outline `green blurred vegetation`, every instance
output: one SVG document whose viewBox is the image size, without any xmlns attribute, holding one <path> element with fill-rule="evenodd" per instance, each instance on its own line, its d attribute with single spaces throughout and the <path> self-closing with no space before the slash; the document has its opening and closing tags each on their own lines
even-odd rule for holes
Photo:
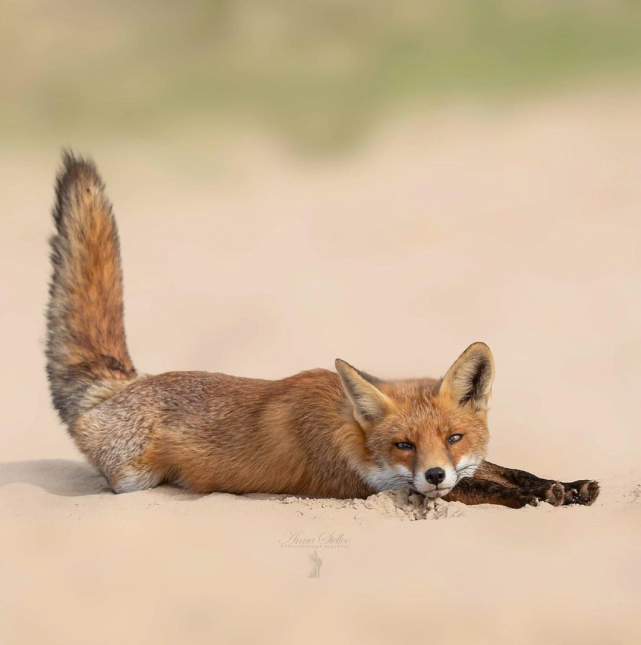
<svg viewBox="0 0 641 645">
<path fill-rule="evenodd" d="M 0 11 L 0 71 L 3 99 L 0 105 L 0 134 L 4 140 L 45 137 L 66 140 L 82 131 L 111 137 L 144 136 L 183 123 L 204 122 L 217 124 L 252 123 L 279 133 L 299 146 L 316 150 L 357 141 L 372 125 L 395 110 L 454 97 L 480 97 L 519 93 L 622 75 L 633 79 L 641 69 L 641 2 L 628 2 L 467 0 L 435 2 L 427 0 L 191 0 L 187 2 L 111 0 L 107 2 L 5 0 Z"/>
</svg>

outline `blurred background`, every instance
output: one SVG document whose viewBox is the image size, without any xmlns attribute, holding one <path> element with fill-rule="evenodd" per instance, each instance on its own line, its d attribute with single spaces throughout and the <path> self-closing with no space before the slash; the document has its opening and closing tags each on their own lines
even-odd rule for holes
<svg viewBox="0 0 641 645">
<path fill-rule="evenodd" d="M 23 145 L 27 133 L 34 142 L 68 140 L 94 143 L 131 137 L 155 141 L 190 130 L 256 127 L 296 148 L 314 153 L 363 143 L 376 129 L 405 112 L 432 108 L 456 101 L 521 98 L 635 74 L 641 61 L 640 6 L 630 2 L 527 2 L 487 1 L 423 2 L 416 0 L 384 1 L 195 0 L 187 4 L 166 1 L 90 3 L 66 0 L 55 4 L 33 1 L 4 3 L 0 35 L 3 83 L 2 135 Z"/>
<path fill-rule="evenodd" d="M 497 369 L 491 425 L 491 458 L 550 476 L 599 477 L 638 462 L 639 441 L 641 194 L 641 4 L 615 1 L 431 2 L 423 0 L 303 1 L 79 2 L 5 1 L 0 9 L 0 194 L 2 198 L 0 252 L 2 367 L 0 457 L 5 460 L 77 456 L 51 408 L 44 373 L 43 349 L 52 184 L 64 145 L 95 159 L 107 183 L 121 231 L 130 351 L 141 372 L 199 369 L 272 379 L 311 367 L 331 368 L 337 355 L 380 377 L 439 376 L 472 341 L 485 340 L 494 350 Z"/>
</svg>

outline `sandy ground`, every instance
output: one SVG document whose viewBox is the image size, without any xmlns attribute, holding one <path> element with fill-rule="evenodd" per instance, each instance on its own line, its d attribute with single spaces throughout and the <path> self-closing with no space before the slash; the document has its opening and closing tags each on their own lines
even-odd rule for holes
<svg viewBox="0 0 641 645">
<path fill-rule="evenodd" d="M 366 501 L 299 500 L 282 496 L 193 495 L 170 487 L 115 497 L 101 477 L 82 461 L 51 411 L 44 375 L 42 318 L 48 273 L 46 242 L 57 150 L 3 151 L 0 157 L 3 234 L 0 240 L 3 358 L 0 387 L 3 428 L 0 441 L 0 643 L 254 643 L 428 642 L 433 643 L 641 643 L 641 484 L 638 394 L 641 384 L 641 222 L 641 94 L 613 91 L 510 108 L 467 108 L 398 121 L 360 151 L 340 160 L 302 161 L 255 137 L 230 146 L 216 133 L 188 131 L 161 145 L 76 145 L 96 158 L 106 179 L 119 217 L 125 268 L 127 322 L 132 356 L 140 370 L 200 369 L 271 378 L 315 366 L 330 367 L 336 355 L 383 377 L 442 374 L 469 342 L 482 339 L 493 348 L 497 369 L 491 420 L 493 461 L 561 479 L 598 478 L 603 494 L 593 507 L 507 509 L 444 503 L 429 507 L 404 493 L 384 494 Z"/>
</svg>

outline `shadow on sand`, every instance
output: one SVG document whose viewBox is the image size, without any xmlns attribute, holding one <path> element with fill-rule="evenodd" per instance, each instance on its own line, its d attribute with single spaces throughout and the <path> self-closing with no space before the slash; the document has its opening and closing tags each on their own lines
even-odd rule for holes
<svg viewBox="0 0 641 645">
<path fill-rule="evenodd" d="M 54 495 L 66 497 L 74 497 L 113 493 L 106 479 L 94 468 L 85 462 L 60 459 L 43 459 L 22 461 L 0 462 L 0 488 L 8 485 L 24 483 L 38 487 Z M 156 495 L 160 495 L 167 499 L 195 501 L 208 495 L 194 493 L 167 482 L 153 489 Z M 259 493 L 239 495 L 228 493 L 215 493 L 219 496 L 229 495 L 239 500 L 245 501 L 268 500 L 281 500 L 287 497 L 299 497 L 295 495 L 285 494 Z M 309 497 L 301 495 L 301 500 Z"/>
<path fill-rule="evenodd" d="M 43 459 L 0 463 L 0 487 L 16 483 L 27 483 L 41 488 L 55 495 L 70 497 L 92 495 L 104 493 L 111 491 L 104 477 L 96 470 L 84 462 L 59 459 Z"/>
</svg>

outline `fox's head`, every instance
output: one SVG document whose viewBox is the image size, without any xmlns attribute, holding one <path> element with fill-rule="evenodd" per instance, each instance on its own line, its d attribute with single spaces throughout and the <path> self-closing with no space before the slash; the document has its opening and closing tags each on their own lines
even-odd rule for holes
<svg viewBox="0 0 641 645">
<path fill-rule="evenodd" d="M 441 380 L 423 379 L 400 381 L 384 381 L 363 373 L 340 359 L 336 360 L 336 367 L 351 407 L 354 419 L 363 431 L 369 463 L 361 473 L 371 487 L 378 491 L 409 487 L 432 498 L 443 497 L 464 477 L 471 477 L 486 455 L 488 441 L 487 414 L 494 375 L 494 361 L 489 347 L 483 343 L 474 343 L 464 351 Z"/>
</svg>

